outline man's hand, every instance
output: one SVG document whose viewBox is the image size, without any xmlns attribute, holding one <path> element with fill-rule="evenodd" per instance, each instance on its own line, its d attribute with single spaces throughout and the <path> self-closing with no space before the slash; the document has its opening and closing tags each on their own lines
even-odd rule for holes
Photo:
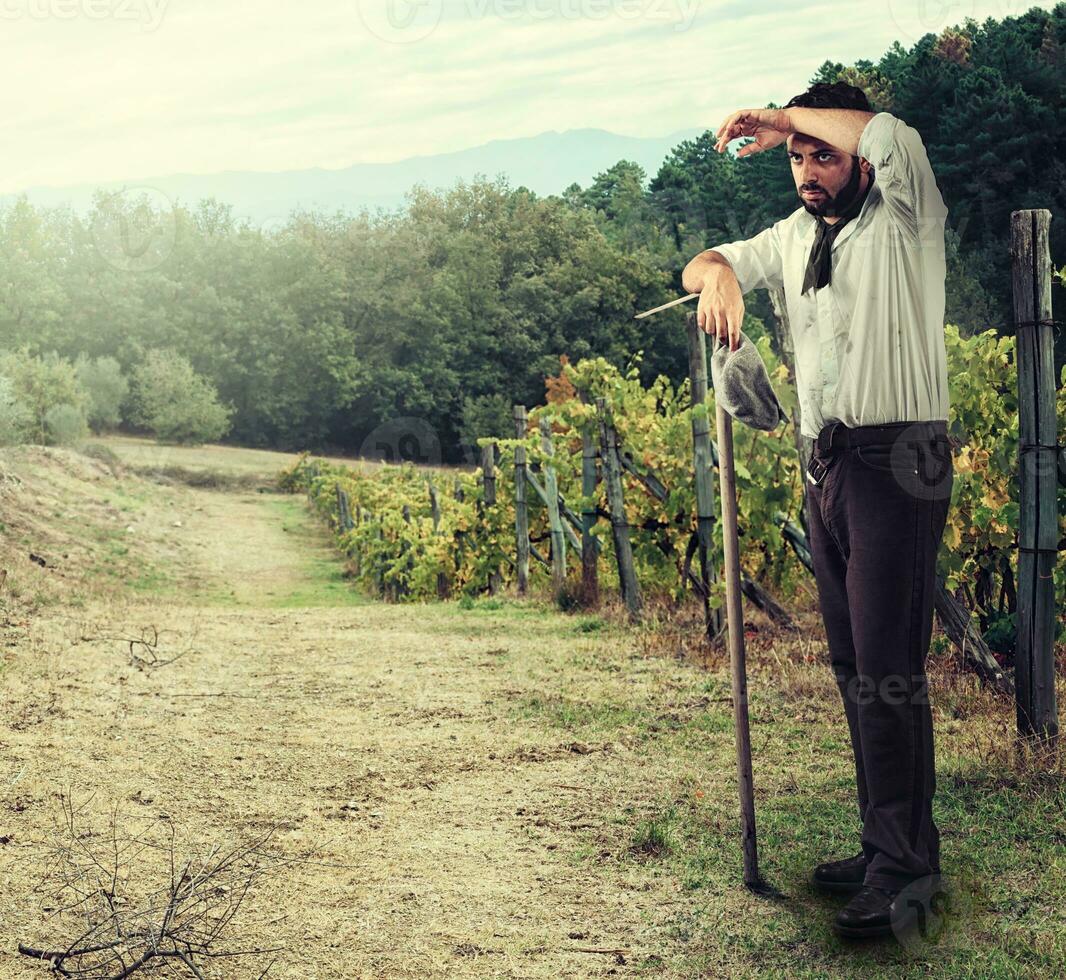
<svg viewBox="0 0 1066 980">
<path fill-rule="evenodd" d="M 717 336 L 722 343 L 728 343 L 730 351 L 738 349 L 741 342 L 741 327 L 744 315 L 744 304 L 738 281 L 734 273 L 727 267 L 717 268 L 705 277 L 705 284 L 700 293 L 697 309 L 697 326 L 710 336 Z"/>
<path fill-rule="evenodd" d="M 731 351 L 740 347 L 740 334 L 744 313 L 743 295 L 735 272 L 724 257 L 713 250 L 707 250 L 695 256 L 682 271 L 682 286 L 690 293 L 700 293 L 696 313 L 698 327 L 709 335 L 718 337 L 722 343 L 728 342 Z"/>
<path fill-rule="evenodd" d="M 736 111 L 727 117 L 716 133 L 717 139 L 716 148 L 720 154 L 724 152 L 729 141 L 742 136 L 754 136 L 756 141 L 743 147 L 737 152 L 738 157 L 750 155 L 772 148 L 784 142 L 790 133 L 795 132 L 787 110 L 771 109 L 745 109 Z"/>
</svg>

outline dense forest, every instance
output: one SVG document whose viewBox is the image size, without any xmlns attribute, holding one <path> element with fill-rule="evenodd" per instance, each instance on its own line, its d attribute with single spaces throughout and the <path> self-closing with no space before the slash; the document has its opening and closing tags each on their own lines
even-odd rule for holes
<svg viewBox="0 0 1066 980">
<path fill-rule="evenodd" d="M 0 212 L 0 346 L 10 353 L 0 364 L 0 435 L 36 386 L 56 387 L 27 362 L 69 362 L 72 375 L 111 393 L 114 409 L 95 411 L 96 421 L 182 436 L 181 426 L 153 426 L 146 405 L 168 365 L 184 379 L 170 386 L 178 393 L 201 389 L 215 433 L 244 445 L 358 452 L 376 427 L 398 417 L 419 419 L 436 433 L 445 460 L 472 460 L 470 446 L 478 435 L 510 433 L 510 405 L 544 401 L 544 377 L 558 373 L 560 357 L 602 356 L 621 367 L 639 350 L 642 376 L 683 379 L 687 363 L 681 310 L 639 321 L 632 314 L 680 294 L 680 270 L 702 248 L 752 235 L 800 206 L 783 148 L 743 160 L 714 151 L 713 119 L 708 134 L 677 146 L 653 176 L 622 160 L 584 188 L 574 184 L 556 196 L 540 197 L 501 178 L 460 183 L 445 192 L 413 188 L 404 207 L 393 212 L 294 213 L 283 227 L 258 228 L 236 220 L 226 203 L 209 200 L 191 206 L 125 196 L 99 197 L 91 214 L 33 207 L 23 198 Z M 875 111 L 890 111 L 920 131 L 949 208 L 947 318 L 965 334 L 990 328 L 1010 333 L 1009 213 L 1026 207 L 1051 209 L 1052 257 L 1060 267 L 1066 254 L 1066 112 L 1063 105 L 1066 4 L 998 21 L 973 22 L 924 37 L 908 51 L 897 43 L 877 62 L 824 63 L 810 81 L 847 81 L 865 89 Z M 762 294 L 748 296 L 748 333 L 757 334 L 770 309 Z M 76 431 L 75 413 L 94 414 L 72 394 L 70 410 L 51 427 Z M 24 436 L 34 414 L 24 404 Z"/>
</svg>

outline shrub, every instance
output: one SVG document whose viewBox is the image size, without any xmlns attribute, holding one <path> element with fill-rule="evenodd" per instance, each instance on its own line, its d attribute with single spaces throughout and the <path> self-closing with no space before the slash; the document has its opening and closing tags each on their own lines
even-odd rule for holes
<svg viewBox="0 0 1066 980">
<path fill-rule="evenodd" d="M 42 356 L 30 354 L 27 349 L 0 354 L 0 373 L 12 381 L 14 397 L 27 413 L 27 423 L 22 439 L 46 445 L 51 438 L 48 420 L 49 411 L 58 406 L 70 406 L 84 418 L 88 404 L 88 397 L 78 380 L 74 365 L 54 352 Z"/>
<path fill-rule="evenodd" d="M 0 376 L 0 446 L 16 444 L 25 440 L 30 429 L 31 421 L 29 413 L 16 397 L 14 386 L 10 378 Z"/>
<path fill-rule="evenodd" d="M 205 379 L 196 373 L 189 360 L 175 350 L 149 350 L 144 361 L 134 370 L 133 378 L 133 422 L 151 431 L 160 441 L 186 444 L 217 440 L 229 431 L 232 409 L 219 403 L 216 389 Z"/>
<path fill-rule="evenodd" d="M 55 445 L 69 446 L 80 442 L 87 438 L 89 431 L 86 419 L 81 409 L 75 406 L 67 404 L 52 406 L 45 414 L 45 427 L 48 444 Z"/>
<path fill-rule="evenodd" d="M 128 393 L 129 385 L 117 360 L 107 356 L 90 359 L 82 354 L 75 363 L 78 380 L 88 396 L 87 420 L 94 433 L 117 427 L 122 421 L 120 408 Z"/>
</svg>

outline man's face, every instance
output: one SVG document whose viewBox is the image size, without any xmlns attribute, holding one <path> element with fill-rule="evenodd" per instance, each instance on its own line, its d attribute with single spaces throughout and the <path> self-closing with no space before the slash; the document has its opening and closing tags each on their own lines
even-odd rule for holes
<svg viewBox="0 0 1066 980">
<path fill-rule="evenodd" d="M 791 134 L 786 142 L 790 165 L 800 199 L 808 213 L 828 218 L 838 217 L 866 187 L 869 181 L 869 163 L 861 158 L 856 158 L 826 143 L 797 134 Z"/>
</svg>

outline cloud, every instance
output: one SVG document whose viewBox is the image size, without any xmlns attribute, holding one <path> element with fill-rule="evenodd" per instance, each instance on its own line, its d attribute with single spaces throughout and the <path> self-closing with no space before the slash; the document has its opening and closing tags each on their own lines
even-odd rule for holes
<svg viewBox="0 0 1066 980">
<path fill-rule="evenodd" d="M 268 171 L 386 161 L 459 149 L 495 139 L 595 126 L 634 136 L 658 135 L 695 126 L 715 127 L 735 108 L 783 101 L 804 88 L 823 60 L 875 59 L 901 36 L 896 10 L 904 0 L 865 6 L 839 0 L 824 3 L 669 0 L 319 0 L 304 5 L 272 0 L 153 0 L 160 23 L 113 17 L 21 16 L 1 22 L 6 84 L 0 88 L 0 111 L 5 119 L 4 172 L 0 191 L 187 172 Z M 382 38 L 414 10 L 413 41 Z M 91 4 L 148 3 L 144 0 L 10 0 L 15 3 Z M 398 3 L 391 26 L 384 14 L 389 2 Z"/>
</svg>

